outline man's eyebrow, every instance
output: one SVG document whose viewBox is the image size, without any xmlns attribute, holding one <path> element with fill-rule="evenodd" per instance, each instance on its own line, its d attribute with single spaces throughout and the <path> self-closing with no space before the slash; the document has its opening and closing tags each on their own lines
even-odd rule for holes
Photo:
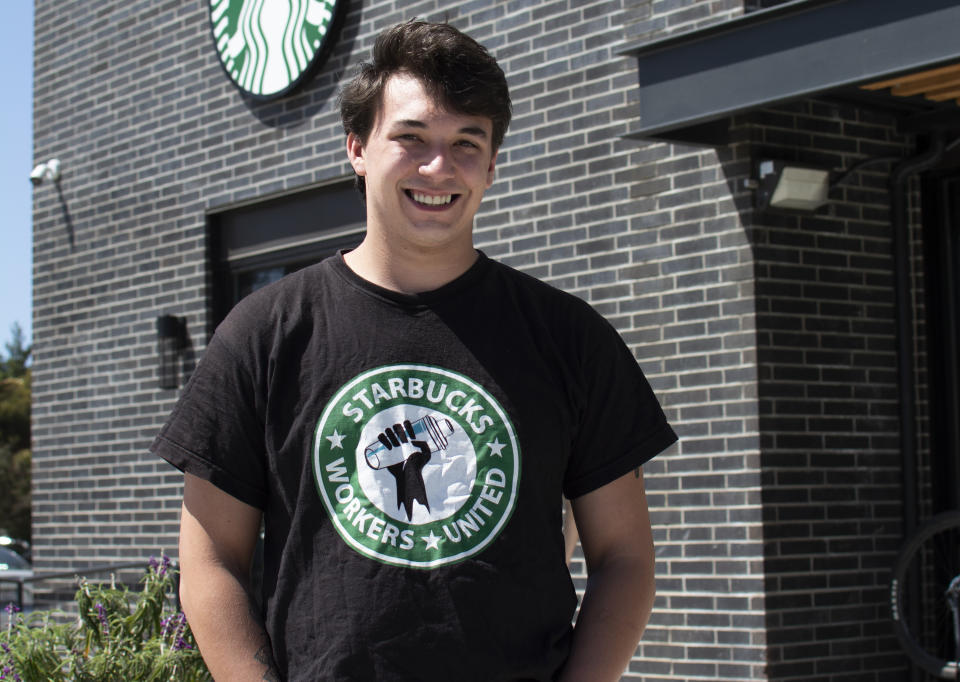
<svg viewBox="0 0 960 682">
<path fill-rule="evenodd" d="M 486 139 L 489 136 L 484 128 L 477 126 L 465 126 L 459 129 L 459 133 Z M 394 127 L 408 127 L 422 129 L 428 128 L 428 125 L 423 121 L 415 119 L 405 119 L 394 122 Z"/>
<path fill-rule="evenodd" d="M 486 130 L 480 127 L 474 126 L 467 126 L 460 129 L 460 134 L 466 134 L 475 136 L 480 137 L 485 139 L 488 136 Z"/>
<path fill-rule="evenodd" d="M 394 127 L 403 127 L 424 128 L 424 129 L 428 127 L 426 123 L 422 121 L 414 119 L 404 119 L 402 120 L 398 120 L 394 123 Z"/>
</svg>

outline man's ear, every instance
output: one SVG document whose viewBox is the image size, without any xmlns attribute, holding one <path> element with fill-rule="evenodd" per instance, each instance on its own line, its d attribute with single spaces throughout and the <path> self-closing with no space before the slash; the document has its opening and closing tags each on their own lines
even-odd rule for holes
<svg viewBox="0 0 960 682">
<path fill-rule="evenodd" d="M 355 172 L 359 176 L 365 176 L 365 160 L 363 143 L 355 133 L 348 133 L 347 138 L 346 147 L 349 160 Z"/>
<path fill-rule="evenodd" d="M 498 150 L 494 150 L 493 154 L 488 167 L 486 188 L 489 189 L 492 185 L 494 181 L 495 177 L 495 167 L 497 158 Z"/>
</svg>

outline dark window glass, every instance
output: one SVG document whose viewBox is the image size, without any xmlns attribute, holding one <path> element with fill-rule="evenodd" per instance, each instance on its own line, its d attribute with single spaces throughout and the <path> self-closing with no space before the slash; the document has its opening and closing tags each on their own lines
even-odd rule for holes
<svg viewBox="0 0 960 682">
<path fill-rule="evenodd" d="M 355 247 L 362 240 L 365 220 L 362 201 L 350 180 L 308 191 L 214 213 L 208 216 L 213 279 L 210 333 L 236 303 L 248 294 L 289 274 L 323 259 L 342 249 Z"/>
<path fill-rule="evenodd" d="M 744 7 L 745 12 L 749 12 L 772 7 L 783 4 L 794 0 L 746 0 Z"/>
</svg>

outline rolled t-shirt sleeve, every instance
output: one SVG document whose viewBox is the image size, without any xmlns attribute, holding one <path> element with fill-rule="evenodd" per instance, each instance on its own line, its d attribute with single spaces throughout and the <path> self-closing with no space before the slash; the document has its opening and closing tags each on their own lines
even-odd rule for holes
<svg viewBox="0 0 960 682">
<path fill-rule="evenodd" d="M 668 423 L 661 407 L 641 369 L 616 330 L 602 317 L 595 326 L 582 361 L 583 400 L 578 427 L 564 480 L 564 495 L 572 499 L 597 489 L 642 465 L 676 441 L 677 437 Z"/>
<path fill-rule="evenodd" d="M 263 415 L 258 407 L 256 384 L 248 368 L 230 349 L 218 330 L 193 373 L 173 411 L 149 449 L 180 470 L 207 480 L 242 502 L 263 509 L 266 499 Z"/>
</svg>

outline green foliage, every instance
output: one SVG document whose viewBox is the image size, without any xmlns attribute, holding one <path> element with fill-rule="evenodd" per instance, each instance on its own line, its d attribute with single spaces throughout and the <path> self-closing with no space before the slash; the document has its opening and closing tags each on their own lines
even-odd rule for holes
<svg viewBox="0 0 960 682">
<path fill-rule="evenodd" d="M 13 378 L 22 378 L 26 376 L 29 370 L 30 358 L 32 347 L 25 344 L 24 335 L 22 329 L 18 323 L 14 323 L 11 328 L 11 341 L 5 343 L 6 351 L 5 357 L 0 358 L 0 379 Z"/>
<path fill-rule="evenodd" d="M 100 585 L 81 580 L 76 596 L 79 615 L 74 622 L 64 621 L 65 614 L 57 612 L 38 612 L 26 617 L 11 613 L 11 622 L 6 631 L 0 633 L 0 679 L 21 682 L 206 682 L 212 679 L 204 664 L 183 613 L 172 606 L 170 595 L 174 587 L 174 572 L 165 556 L 161 562 L 152 560 L 142 583 L 142 590 L 135 595 L 124 587 Z"/>
<path fill-rule="evenodd" d="M 6 534 L 18 539 L 28 540 L 31 536 L 31 451 L 27 449 L 14 451 L 7 445 L 0 443 L 0 480 L 4 485 L 4 490 L 0 497 L 0 534 Z"/>
<path fill-rule="evenodd" d="M 5 485 L 4 495 L 0 495 L 0 531 L 19 539 L 28 541 L 31 537 L 30 506 L 31 477 L 30 424 L 31 390 L 30 347 L 25 345 L 22 329 L 16 323 L 11 330 L 12 340 L 6 343 L 6 355 L 0 355 L 0 479 Z"/>
<path fill-rule="evenodd" d="M 8 446 L 14 451 L 30 448 L 30 405 L 31 397 L 29 369 L 25 377 L 0 379 L 0 442 Z"/>
</svg>

